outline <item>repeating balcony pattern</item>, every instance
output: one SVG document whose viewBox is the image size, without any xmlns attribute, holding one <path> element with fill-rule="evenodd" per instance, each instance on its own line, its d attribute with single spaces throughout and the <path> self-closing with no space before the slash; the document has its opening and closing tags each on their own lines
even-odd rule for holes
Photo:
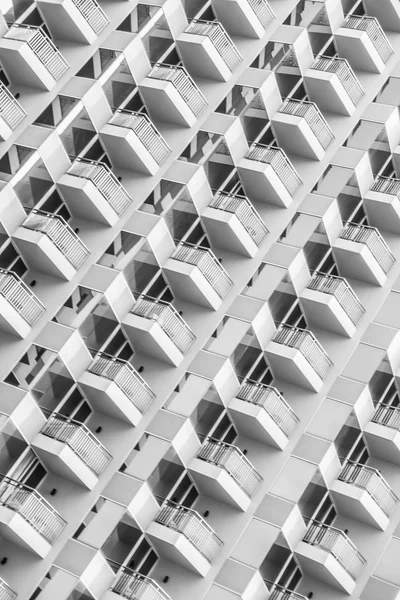
<svg viewBox="0 0 400 600">
<path fill-rule="evenodd" d="M 90 253 L 88 249 L 76 234 L 65 221 L 61 216 L 56 216 L 50 213 L 46 213 L 38 210 L 32 210 L 23 224 L 23 227 L 34 231 L 38 231 L 44 233 L 49 238 L 75 269 L 79 269 L 85 261 Z"/>
<path fill-rule="evenodd" d="M 356 325 L 365 313 L 365 309 L 347 281 L 346 279 L 338 276 L 328 275 L 324 273 L 315 272 L 308 286 L 309 289 L 332 295 L 336 298 L 338 302 L 352 322 Z"/>
<path fill-rule="evenodd" d="M 4 580 L 0 578 L 0 600 L 14 600 L 17 598 L 17 594 L 6 584 Z"/>
<path fill-rule="evenodd" d="M 172 600 L 157 583 L 152 579 L 139 573 L 123 567 L 117 576 L 116 584 L 111 588 L 113 592 L 121 596 L 127 600 Z"/>
<path fill-rule="evenodd" d="M 191 245 L 187 243 L 181 243 L 171 257 L 176 260 L 197 266 L 205 278 L 210 284 L 222 300 L 230 290 L 233 284 L 231 279 L 210 249 Z"/>
<path fill-rule="evenodd" d="M 372 187 L 371 186 L 371 191 L 383 193 L 385 194 L 397 196 L 400 200 L 400 179 L 390 178 L 382 176 L 379 176 L 375 181 Z M 384 131 L 386 138 L 387 139 L 386 131 Z"/>
<path fill-rule="evenodd" d="M 87 179 L 91 181 L 117 214 L 121 215 L 132 202 L 132 199 L 110 169 L 105 163 L 81 159 L 77 158 L 67 172 L 70 175 Z"/>
<path fill-rule="evenodd" d="M 131 129 L 152 156 L 155 161 L 160 165 L 164 162 L 171 152 L 170 148 L 146 114 L 124 110 L 117 110 L 111 119 L 110 124 Z"/>
<path fill-rule="evenodd" d="M 60 414 L 52 414 L 41 432 L 41 433 L 51 438 L 67 444 L 82 461 L 98 476 L 103 472 L 110 462 L 112 458 L 106 449 L 85 425 L 72 419 L 70 419 Z"/>
<path fill-rule="evenodd" d="M 279 112 L 304 118 L 311 130 L 317 138 L 323 148 L 326 150 L 327 148 L 334 138 L 333 133 L 326 120 L 315 103 L 306 101 L 297 100 L 290 98 L 285 101 Z"/>
<path fill-rule="evenodd" d="M 309 544 L 320 548 L 327 551 L 333 556 L 352 578 L 355 582 L 358 579 L 365 565 L 366 561 L 345 533 L 338 529 L 312 520 L 303 539 L 303 541 Z"/>
<path fill-rule="evenodd" d="M 255 243 L 259 246 L 268 234 L 268 230 L 260 216 L 245 196 L 237 195 L 224 192 L 218 192 L 211 202 L 209 207 L 235 214 L 242 225 L 252 238 Z"/>
<path fill-rule="evenodd" d="M 66 523 L 59 513 L 45 500 L 41 494 L 34 489 L 7 477 L 3 477 L 0 483 L 0 504 L 16 512 L 45 539 L 51 544 L 55 541 L 65 527 Z"/>
<path fill-rule="evenodd" d="M 367 491 L 368 493 L 375 501 L 386 515 L 389 519 L 393 513 L 398 503 L 398 498 L 391 489 L 389 485 L 377 469 L 359 463 L 355 463 L 348 461 L 344 466 L 338 478 L 339 480 L 356 486 Z"/>
<path fill-rule="evenodd" d="M 43 314 L 45 310 L 44 306 L 24 282 L 14 273 L 8 270 L 0 269 L 0 293 L 30 326 L 33 326 Z"/>
<path fill-rule="evenodd" d="M 262 478 L 250 462 L 240 450 L 236 446 L 210 438 L 206 438 L 197 456 L 200 459 L 225 469 L 228 473 L 249 497 L 252 497 L 262 482 Z"/>
<path fill-rule="evenodd" d="M 382 28 L 376 18 L 372 17 L 350 15 L 343 25 L 343 27 L 349 29 L 365 31 L 375 48 L 383 62 L 386 63 L 394 52 Z"/>
<path fill-rule="evenodd" d="M 268 27 L 275 17 L 274 13 L 266 0 L 248 0 L 248 4 L 255 14 L 265 29 Z"/>
<path fill-rule="evenodd" d="M 237 398 L 250 403 L 263 407 L 268 414 L 279 427 L 287 437 L 290 437 L 296 428 L 299 422 L 298 418 L 277 389 L 271 386 L 245 381 L 237 394 Z"/>
<path fill-rule="evenodd" d="M 315 70 L 326 72 L 335 73 L 341 83 L 346 91 L 354 106 L 356 107 L 365 94 L 358 80 L 350 66 L 347 60 L 336 57 L 330 57 L 321 55 L 316 59 L 311 68 Z"/>
<path fill-rule="evenodd" d="M 285 153 L 282 149 L 263 145 L 257 143 L 252 146 L 246 155 L 247 159 L 269 164 L 274 170 L 276 174 L 289 193 L 293 196 L 302 185 L 302 181 Z"/>
<path fill-rule="evenodd" d="M 10 30 L 6 33 L 4 37 L 15 40 L 27 42 L 32 51 L 47 70 L 56 82 L 65 74 L 69 67 L 67 62 L 47 34 L 41 28 L 19 24 L 15 23 Z"/>
<path fill-rule="evenodd" d="M 5 85 L 0 81 L 0 116 L 10 128 L 13 130 L 23 121 L 27 114 Z"/>
<path fill-rule="evenodd" d="M 155 518 L 156 522 L 170 528 L 183 534 L 211 564 L 220 551 L 223 545 L 222 541 L 204 519 L 194 510 L 174 503 L 168 500 Z"/>
<path fill-rule="evenodd" d="M 173 306 L 172 304 L 141 295 L 137 300 L 131 311 L 133 314 L 156 321 L 162 329 L 179 350 L 184 354 L 189 350 L 196 338 L 191 330 Z"/>
<path fill-rule="evenodd" d="M 88 369 L 90 373 L 106 378 L 114 382 L 126 395 L 135 406 L 142 414 L 149 408 L 155 397 L 154 393 L 139 374 L 130 363 L 107 355 L 101 352 L 94 360 Z"/>
<path fill-rule="evenodd" d="M 333 365 L 332 362 L 321 345 L 315 337 L 313 333 L 307 330 L 298 327 L 294 327 L 283 324 L 278 330 L 273 337 L 273 341 L 301 351 L 302 354 L 322 380 L 326 377 Z"/>
<path fill-rule="evenodd" d="M 195 116 L 198 117 L 203 110 L 207 106 L 207 102 L 202 93 L 184 68 L 179 66 L 170 65 L 162 63 L 157 63 L 147 77 L 160 80 L 170 81 Z"/>
<path fill-rule="evenodd" d="M 341 238 L 347 240 L 365 244 L 369 249 L 374 257 L 386 275 L 390 270 L 396 261 L 396 260 L 377 228 L 348 222 L 345 226 L 340 235 Z"/>
<path fill-rule="evenodd" d="M 184 32 L 192 34 L 205 36 L 209 38 L 215 48 L 230 70 L 232 72 L 238 67 L 242 60 L 243 59 L 223 27 L 219 22 L 206 21 L 202 20 L 194 19 L 190 23 Z"/>
<path fill-rule="evenodd" d="M 98 35 L 103 31 L 110 21 L 102 9 L 99 5 L 96 0 L 73 0 L 73 2 L 94 32 Z"/>
</svg>

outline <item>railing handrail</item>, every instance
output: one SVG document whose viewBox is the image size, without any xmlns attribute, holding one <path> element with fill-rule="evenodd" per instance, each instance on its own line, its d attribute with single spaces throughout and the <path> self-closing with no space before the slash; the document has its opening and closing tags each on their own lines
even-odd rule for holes
<svg viewBox="0 0 400 600">
<path fill-rule="evenodd" d="M 287 98 L 279 110 L 280 113 L 303 117 L 318 140 L 325 150 L 334 139 L 334 135 L 330 127 L 325 118 L 319 109 L 316 103 L 308 101 L 291 98 Z"/>
<path fill-rule="evenodd" d="M 148 75 L 149 78 L 159 79 L 169 81 L 173 84 L 175 88 L 185 102 L 197 118 L 208 103 L 204 96 L 184 67 L 162 63 L 156 63 L 151 71 Z"/>
<path fill-rule="evenodd" d="M 372 422 L 383 425 L 390 428 L 395 430 L 400 431 L 400 407 L 395 407 L 381 403 L 378 404 L 372 417 Z"/>
<path fill-rule="evenodd" d="M 223 60 L 232 73 L 242 61 L 242 57 L 229 36 L 220 22 L 216 21 L 209 21 L 201 19 L 192 19 L 185 30 L 185 33 L 204 36 L 208 37 Z"/>
<path fill-rule="evenodd" d="M 17 598 L 17 594 L 0 576 L 0 600 L 14 600 Z"/>
<path fill-rule="evenodd" d="M 122 567 L 120 571 L 117 575 L 117 580 L 110 589 L 127 600 L 171 600 L 170 596 L 151 578 L 141 574 L 126 567 Z"/>
<path fill-rule="evenodd" d="M 273 11 L 266 0 L 247 0 L 250 7 L 253 11 L 265 29 L 266 29 L 275 17 L 275 15 Z"/>
<path fill-rule="evenodd" d="M 333 73 L 334 72 L 345 89 L 349 97 L 355 106 L 357 105 L 365 93 L 350 65 L 347 60 L 342 58 L 319 55 L 315 60 L 310 69 Z"/>
<path fill-rule="evenodd" d="M 271 590 L 271 593 L 267 600 L 307 600 L 306 597 L 301 594 L 280 586 L 276 584 L 274 584 Z M 267 583 L 268 586 L 268 582 Z"/>
<path fill-rule="evenodd" d="M 45 311 L 45 307 L 36 296 L 29 288 L 14 272 L 0 268 L 0 295 L 4 297 L 31 327 L 35 324 Z"/>
<path fill-rule="evenodd" d="M 254 143 L 250 148 L 246 155 L 247 159 L 269 164 L 274 170 L 280 180 L 291 196 L 293 196 L 302 185 L 302 181 L 286 154 L 282 149 L 258 143 Z"/>
<path fill-rule="evenodd" d="M 108 18 L 105 13 L 96 0 L 73 0 L 73 2 L 87 22 L 96 35 L 100 34 L 110 22 Z"/>
<path fill-rule="evenodd" d="M 396 195 L 400 200 L 400 179 L 389 177 L 382 176 L 378 176 L 371 187 L 371 191 L 383 193 L 390 195 Z"/>
<path fill-rule="evenodd" d="M 345 278 L 320 272 L 314 272 L 313 276 L 307 287 L 312 290 L 319 291 L 324 293 L 333 295 L 351 320 L 356 325 L 365 313 L 365 309 L 357 296 Z"/>
<path fill-rule="evenodd" d="M 340 235 L 340 238 L 359 243 L 364 243 L 369 249 L 379 264 L 386 275 L 390 270 L 396 261 L 394 256 L 377 228 L 365 225 L 360 225 L 356 223 L 348 222 L 344 227 Z"/>
<path fill-rule="evenodd" d="M 342 27 L 355 30 L 365 31 L 383 62 L 386 63 L 394 52 L 392 47 L 386 35 L 379 22 L 375 17 L 363 15 L 364 16 L 352 14 L 348 16 Z"/>
<path fill-rule="evenodd" d="M 13 95 L 4 84 L 0 81 L 0 116 L 13 131 L 23 120 L 27 114 Z"/>
<path fill-rule="evenodd" d="M 244 196 L 223 191 L 219 191 L 210 202 L 209 207 L 231 213 L 236 215 L 238 219 L 257 245 L 260 245 L 269 232 L 264 222 L 246 196 Z"/>
</svg>

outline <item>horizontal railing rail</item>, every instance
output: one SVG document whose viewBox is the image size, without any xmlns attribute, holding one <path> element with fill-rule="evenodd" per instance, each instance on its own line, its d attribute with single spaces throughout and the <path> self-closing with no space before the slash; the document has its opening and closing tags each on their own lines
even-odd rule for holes
<svg viewBox="0 0 400 600">
<path fill-rule="evenodd" d="M 326 377 L 333 365 L 327 354 L 312 332 L 298 327 L 293 327 L 285 324 L 280 327 L 272 338 L 274 342 L 288 346 L 300 350 L 302 354 L 318 375 L 322 380 Z"/>
<path fill-rule="evenodd" d="M 13 591 L 11 587 L 7 585 L 5 581 L 1 578 L 0 579 L 0 600 L 15 600 L 17 597 L 17 593 Z"/>
<path fill-rule="evenodd" d="M 102 473 L 112 459 L 111 455 L 101 443 L 84 424 L 59 414 L 52 414 L 43 428 L 42 427 L 41 433 L 53 439 L 66 443 L 85 464 L 98 476 Z"/>
<path fill-rule="evenodd" d="M 379 231 L 379 230 L 374 227 L 348 222 L 345 226 L 340 235 L 340 238 L 359 243 L 363 243 L 367 246 L 378 263 L 386 274 L 390 271 L 396 260 Z"/>
<path fill-rule="evenodd" d="M 288 438 L 290 437 L 299 423 L 299 419 L 280 393 L 275 387 L 248 381 L 244 381 L 237 395 L 238 399 L 263 407 L 268 414 Z"/>
<path fill-rule="evenodd" d="M 114 592 L 127 600 L 172 600 L 157 583 L 153 579 L 125 567 L 123 567 L 117 575 L 116 581 L 111 589 Z"/>
<path fill-rule="evenodd" d="M 231 39 L 223 27 L 220 22 L 193 19 L 189 24 L 185 31 L 187 33 L 204 36 L 208 37 L 219 54 L 232 73 L 239 65 L 242 61 L 242 58 Z"/>
<path fill-rule="evenodd" d="M 0 116 L 10 128 L 13 130 L 23 121 L 27 114 L 12 94 L 4 84 L 0 81 Z"/>
<path fill-rule="evenodd" d="M 302 181 L 285 153 L 282 149 L 263 145 L 261 144 L 254 144 L 249 150 L 246 156 L 247 159 L 269 164 L 270 164 L 278 177 L 291 196 L 293 196 L 302 185 Z"/>
<path fill-rule="evenodd" d="M 347 60 L 336 57 L 325 56 L 321 55 L 315 61 L 312 65 L 312 69 L 336 74 L 336 75 L 346 91 L 349 97 L 355 106 L 357 105 L 365 94 L 364 91 L 349 64 Z"/>
<path fill-rule="evenodd" d="M 267 0 L 247 0 L 250 7 L 257 17 L 264 28 L 268 27 L 275 17 L 275 15 L 273 11 L 268 4 Z"/>
<path fill-rule="evenodd" d="M 197 338 L 171 303 L 166 302 L 146 296 L 139 296 L 131 311 L 133 314 L 156 321 L 162 329 L 180 351 L 185 354 Z"/>
<path fill-rule="evenodd" d="M 382 176 L 379 176 L 374 182 L 371 188 L 371 191 L 383 193 L 390 195 L 396 195 L 400 200 L 400 179 L 391 178 Z"/>
<path fill-rule="evenodd" d="M 14 272 L 3 269 L 0 269 L 0 295 L 5 298 L 26 322 L 31 326 L 35 324 L 45 311 L 45 307 L 22 280 Z"/>
<path fill-rule="evenodd" d="M 93 31 L 98 35 L 103 31 L 110 21 L 96 0 L 73 0 L 73 2 L 87 22 Z"/>
<path fill-rule="evenodd" d="M 194 510 L 177 504 L 171 501 L 167 500 L 155 519 L 156 522 L 179 532 L 185 536 L 210 563 L 214 560 L 220 551 L 223 545 L 222 541 L 204 519 Z"/>
<path fill-rule="evenodd" d="M 252 497 L 262 482 L 261 476 L 241 451 L 236 446 L 208 437 L 205 440 L 197 456 L 201 459 L 205 461 L 225 469 L 228 473 L 249 497 Z"/>
<path fill-rule="evenodd" d="M 386 63 L 394 52 L 394 51 L 379 22 L 375 17 L 350 15 L 342 26 L 349 29 L 365 31 L 383 62 Z"/>
<path fill-rule="evenodd" d="M 161 165 L 171 153 L 171 149 L 146 114 L 119 109 L 117 109 L 110 121 L 110 124 L 117 126 L 131 129 L 136 135 L 159 166 Z"/>
<path fill-rule="evenodd" d="M 149 408 L 155 397 L 154 393 L 143 379 L 130 363 L 107 355 L 103 353 L 101 353 L 94 358 L 93 362 L 89 367 L 88 371 L 93 374 L 104 377 L 114 382 L 125 394 L 142 414 Z"/>
<path fill-rule="evenodd" d="M 288 98 L 279 110 L 280 113 L 301 117 L 303 117 L 318 140 L 325 150 L 334 139 L 334 135 L 329 125 L 316 104 L 312 102 L 304 101 Z"/>
<path fill-rule="evenodd" d="M 207 101 L 193 80 L 184 68 L 179 66 L 170 65 L 162 63 L 157 63 L 148 76 L 150 78 L 168 81 L 172 83 L 177 91 L 196 117 L 198 117 L 202 111 L 207 105 Z"/>
<path fill-rule="evenodd" d="M 16 512 L 26 521 L 45 539 L 52 544 L 65 527 L 66 522 L 61 516 L 43 497 L 38 491 L 8 477 L 3 477 L 0 481 L 0 504 Z"/>
<path fill-rule="evenodd" d="M 260 216 L 249 201 L 245 196 L 236 195 L 220 191 L 215 196 L 209 205 L 212 208 L 228 212 L 236 215 L 241 224 L 257 245 L 260 245 L 267 235 L 269 231 Z"/>
<path fill-rule="evenodd" d="M 347 315 L 355 325 L 356 325 L 365 313 L 365 309 L 355 293 L 345 278 L 331 275 L 319 272 L 315 272 L 307 287 L 312 290 L 319 291 L 334 296 Z"/>
<path fill-rule="evenodd" d="M 272 589 L 268 600 L 307 600 L 305 596 L 296 592 L 287 589 L 282 587 L 275 584 Z"/>
</svg>

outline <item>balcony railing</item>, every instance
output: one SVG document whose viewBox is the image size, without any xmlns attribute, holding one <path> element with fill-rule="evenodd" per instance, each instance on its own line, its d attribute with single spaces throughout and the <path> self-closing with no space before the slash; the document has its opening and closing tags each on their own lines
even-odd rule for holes
<svg viewBox="0 0 400 600">
<path fill-rule="evenodd" d="M 342 26 L 342 27 L 355 30 L 365 31 L 383 62 L 386 63 L 394 52 L 378 20 L 373 17 L 350 15 Z"/>
<path fill-rule="evenodd" d="M 347 223 L 341 233 L 340 238 L 359 243 L 363 243 L 367 246 L 386 275 L 390 270 L 396 261 L 396 260 L 380 233 L 376 228 L 364 225 L 360 225 L 353 223 Z"/>
<path fill-rule="evenodd" d="M 102 9 L 99 5 L 96 0 L 73 0 L 73 2 L 94 32 L 95 34 L 99 35 L 105 28 L 110 22 L 106 15 Z"/>
<path fill-rule="evenodd" d="M 131 570 L 126 567 L 122 567 L 121 571 L 117 574 L 117 579 L 113 587 L 111 588 L 113 592 L 119 595 L 126 600 L 172 600 L 157 583 L 152 579 L 137 572 Z"/>
<path fill-rule="evenodd" d="M 294 327 L 284 324 L 277 331 L 272 339 L 276 343 L 282 344 L 286 346 L 300 350 L 304 357 L 322 380 L 325 378 L 329 372 L 333 364 L 329 357 L 312 332 L 298 327 Z"/>
<path fill-rule="evenodd" d="M 347 462 L 344 466 L 338 478 L 341 481 L 358 487 L 367 491 L 368 493 L 387 516 L 390 517 L 394 511 L 398 502 L 398 498 L 391 489 L 389 485 L 377 469 L 358 463 Z"/>
<path fill-rule="evenodd" d="M 51 75 L 56 82 L 65 74 L 69 67 L 67 62 L 44 30 L 38 27 L 14 23 L 12 27 L 3 37 L 23 42 L 27 42 L 29 46 L 38 59 Z"/>
<path fill-rule="evenodd" d="M 45 307 L 38 299 L 29 288 L 17 275 L 10 271 L 0 269 L 0 295 L 4 297 L 26 322 L 31 326 L 35 324 L 45 311 Z"/>
<path fill-rule="evenodd" d="M 211 438 L 206 438 L 197 456 L 198 458 L 222 468 L 226 471 L 249 497 L 252 497 L 257 490 L 262 481 L 262 477 L 256 470 L 240 449 L 233 445 Z"/>
<path fill-rule="evenodd" d="M 10 128 L 13 131 L 23 120 L 26 116 L 26 112 L 24 110 L 15 98 L 4 84 L 0 81 L 0 116 Z"/>
<path fill-rule="evenodd" d="M 162 329 L 183 355 L 186 353 L 193 343 L 196 337 L 188 326 L 176 310 L 170 303 L 145 296 L 140 296 L 137 300 L 131 311 L 133 314 L 156 321 Z"/>
<path fill-rule="evenodd" d="M 268 27 L 275 17 L 274 13 L 268 4 L 267 0 L 248 0 L 248 4 L 255 14 L 265 29 Z"/>
<path fill-rule="evenodd" d="M 366 561 L 365 560 L 351 541 L 344 532 L 331 526 L 326 525 L 312 520 L 303 539 L 303 541 L 309 544 L 320 548 L 327 551 L 333 556 L 352 578 L 355 582 L 363 570 Z"/>
<path fill-rule="evenodd" d="M 376 409 L 374 414 L 372 418 L 372 422 L 400 431 L 400 408 L 383 404 L 380 404 Z"/>
<path fill-rule="evenodd" d="M 121 127 L 131 129 L 152 156 L 159 166 L 164 162 L 171 152 L 170 148 L 154 125 L 146 114 L 125 110 L 117 109 L 110 121 L 110 124 Z"/>
<path fill-rule="evenodd" d="M 17 598 L 17 594 L 6 584 L 4 580 L 0 578 L 0 600 L 14 600 Z"/>
<path fill-rule="evenodd" d="M 134 405 L 142 414 L 149 408 L 155 397 L 154 393 L 143 379 L 130 363 L 107 355 L 101 352 L 94 360 L 88 370 L 91 373 L 108 379 L 114 382 L 124 393 Z"/>
<path fill-rule="evenodd" d="M 112 457 L 106 449 L 85 425 L 77 421 L 68 418 L 60 414 L 52 414 L 40 433 L 51 438 L 67 444 L 80 459 L 98 476 L 102 473 L 112 459 Z"/>
<path fill-rule="evenodd" d="M 236 48 L 231 39 L 223 27 L 219 22 L 193 19 L 189 24 L 185 31 L 187 33 L 205 36 L 209 38 L 218 53 L 232 73 L 242 61 L 242 57 Z"/>
<path fill-rule="evenodd" d="M 155 521 L 184 535 L 211 564 L 220 551 L 223 545 L 222 541 L 204 519 L 194 510 L 177 504 L 168 500 L 156 517 Z"/>
<path fill-rule="evenodd" d="M 297 100 L 289 98 L 285 101 L 283 105 L 279 110 L 280 113 L 301 117 L 303 117 L 318 140 L 323 148 L 326 149 L 334 138 L 332 131 L 324 117 L 315 103 Z"/>
<path fill-rule="evenodd" d="M 77 271 L 80 268 L 89 255 L 90 251 L 65 221 L 61 216 L 57 216 L 37 210 L 32 210 L 23 224 L 23 227 L 34 231 L 38 231 L 46 235 Z"/>
<path fill-rule="evenodd" d="M 132 202 L 132 199 L 110 169 L 105 163 L 78 158 L 67 171 L 67 174 L 86 179 L 91 181 L 117 214 L 121 215 Z"/>
<path fill-rule="evenodd" d="M 270 164 L 276 174 L 291 196 L 293 196 L 302 185 L 302 181 L 288 158 L 283 150 L 279 148 L 271 147 L 260 144 L 254 144 L 247 153 L 246 158 L 255 161 Z"/>
<path fill-rule="evenodd" d="M 170 65 L 162 63 L 157 63 L 147 77 L 160 80 L 170 81 L 185 102 L 196 117 L 198 117 L 202 111 L 207 105 L 207 101 L 193 80 L 184 68 L 179 66 Z"/>
<path fill-rule="evenodd" d="M 236 397 L 250 403 L 263 407 L 268 414 L 288 438 L 292 435 L 299 422 L 298 418 L 277 389 L 271 386 L 245 381 L 242 385 Z"/>
<path fill-rule="evenodd" d="M 192 245 L 185 243 L 181 243 L 172 256 L 173 259 L 197 266 L 203 275 L 221 299 L 225 297 L 232 287 L 233 283 L 227 272 L 222 266 L 210 249 Z"/>
<path fill-rule="evenodd" d="M 0 504 L 16 512 L 26 521 L 45 539 L 50 543 L 53 543 L 63 530 L 66 524 L 65 520 L 58 513 L 42 496 L 38 491 L 8 477 L 3 477 L 0 483 Z"/>
<path fill-rule="evenodd" d="M 236 215 L 238 219 L 258 247 L 268 234 L 268 230 L 263 221 L 248 199 L 244 196 L 231 194 L 229 193 L 219 191 L 212 200 L 209 206 L 213 208 L 228 212 Z"/>
<path fill-rule="evenodd" d="M 307 600 L 306 597 L 293 591 L 286 589 L 288 588 L 283 588 L 275 584 L 268 599 L 269 600 Z"/>
<path fill-rule="evenodd" d="M 325 72 L 335 73 L 345 90 L 354 105 L 356 106 L 365 94 L 358 80 L 346 59 L 342 59 L 337 57 L 319 56 L 312 65 L 312 69 Z"/>
<path fill-rule="evenodd" d="M 374 181 L 372 188 L 371 186 L 371 191 L 378 192 L 390 195 L 396 195 L 400 200 L 400 179 L 391 178 L 380 176 Z M 384 129 L 385 135 L 386 133 Z"/>
<path fill-rule="evenodd" d="M 326 273 L 315 272 L 313 277 L 307 287 L 310 289 L 334 296 L 347 315 L 355 325 L 357 324 L 365 312 L 364 308 L 360 301 L 346 280 L 342 277 L 325 274 Z"/>
</svg>

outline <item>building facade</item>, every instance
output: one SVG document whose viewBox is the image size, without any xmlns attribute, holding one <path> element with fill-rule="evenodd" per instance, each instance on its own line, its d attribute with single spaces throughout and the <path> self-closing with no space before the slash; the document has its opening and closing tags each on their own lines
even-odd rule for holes
<svg viewBox="0 0 400 600">
<path fill-rule="evenodd" d="M 373 600 L 400 599 L 400 0 L 126 0 L 0 0 L 0 600 Z"/>
</svg>

